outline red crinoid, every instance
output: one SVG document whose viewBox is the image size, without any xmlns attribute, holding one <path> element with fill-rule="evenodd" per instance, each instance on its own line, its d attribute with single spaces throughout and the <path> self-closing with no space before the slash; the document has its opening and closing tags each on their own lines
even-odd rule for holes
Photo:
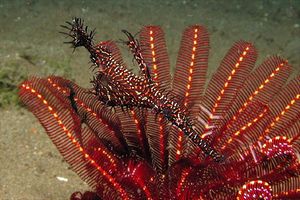
<svg viewBox="0 0 300 200">
<path fill-rule="evenodd" d="M 76 18 L 66 27 L 74 48 L 84 46 L 89 52 L 97 73 L 92 81 L 93 89 L 83 89 L 72 82 L 61 77 L 31 78 L 20 85 L 20 98 L 41 122 L 50 138 L 76 173 L 89 184 L 93 191 L 84 193 L 76 192 L 70 198 L 74 200 L 85 199 L 269 199 L 300 199 L 300 180 L 299 173 L 300 167 L 298 159 L 300 128 L 300 76 L 285 85 L 291 70 L 286 60 L 276 56 L 270 57 L 253 70 L 257 55 L 253 44 L 242 41 L 238 42 L 229 50 L 204 92 L 205 78 L 208 60 L 209 42 L 208 33 L 204 27 L 197 25 L 190 26 L 184 31 L 174 75 L 171 79 L 169 64 L 163 32 L 158 26 L 147 26 L 142 28 L 138 41 L 129 32 L 123 31 L 129 38 L 126 42 L 134 56 L 140 69 L 140 76 L 136 75 L 126 68 L 117 46 L 111 40 L 95 45 L 93 41 L 94 32 L 89 32 L 80 19 Z"/>
</svg>

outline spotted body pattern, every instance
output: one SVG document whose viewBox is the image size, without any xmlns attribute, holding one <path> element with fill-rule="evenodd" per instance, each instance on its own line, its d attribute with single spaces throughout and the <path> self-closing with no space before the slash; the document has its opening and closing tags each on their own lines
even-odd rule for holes
<svg viewBox="0 0 300 200">
<path fill-rule="evenodd" d="M 107 105 L 147 108 L 153 109 L 154 112 L 163 114 L 170 122 L 181 130 L 207 154 L 217 161 L 223 160 L 223 157 L 206 143 L 195 130 L 193 127 L 193 122 L 187 117 L 184 106 L 181 106 L 160 90 L 155 83 L 153 83 L 147 66 L 142 56 L 140 48 L 138 43 L 128 31 L 124 31 L 130 40 L 126 43 L 133 53 L 136 60 L 144 76 L 142 77 L 138 77 L 127 69 L 119 62 L 114 57 L 107 44 L 100 44 L 94 47 L 92 42 L 85 43 L 84 41 L 89 41 L 93 38 L 85 39 L 93 34 L 88 34 L 80 20 L 75 18 L 69 31 L 76 33 L 70 33 L 71 36 L 76 34 L 73 44 L 74 48 L 80 46 L 76 43 L 82 44 L 91 54 L 91 59 L 99 70 L 98 74 L 94 80 L 95 90 L 96 96 L 99 96 L 103 103 Z M 78 41 L 79 37 L 83 42 Z"/>
<path fill-rule="evenodd" d="M 76 18 L 68 23 L 66 36 L 72 37 L 71 45 L 75 48 L 83 46 L 89 51 L 91 59 L 97 71 L 92 83 L 92 89 L 85 89 L 62 77 L 32 78 L 23 82 L 20 87 L 20 99 L 38 119 L 55 145 L 74 171 L 91 187 L 92 191 L 72 193 L 71 200 L 128 199 L 244 199 L 300 199 L 300 167 L 299 163 L 300 139 L 300 76 L 295 78 L 286 84 L 290 71 L 290 67 L 287 61 L 277 56 L 270 57 L 254 69 L 257 52 L 251 43 L 242 41 L 235 43 L 226 55 L 204 91 L 205 79 L 208 62 L 209 39 L 206 29 L 199 25 L 190 26 L 184 31 L 174 74 L 171 80 L 169 63 L 162 29 L 157 26 L 143 26 L 139 41 L 127 31 L 123 31 L 129 39 L 125 43 L 129 48 L 140 70 L 139 77 L 128 70 L 122 59 L 117 45 L 110 40 L 94 45 L 94 31 L 89 32 L 80 19 Z"/>
</svg>

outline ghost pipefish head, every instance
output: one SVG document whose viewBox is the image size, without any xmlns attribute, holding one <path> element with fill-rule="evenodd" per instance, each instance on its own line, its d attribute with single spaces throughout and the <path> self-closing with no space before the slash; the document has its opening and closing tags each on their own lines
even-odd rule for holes
<svg viewBox="0 0 300 200">
<path fill-rule="evenodd" d="M 94 45 L 93 40 L 93 38 L 95 34 L 95 29 L 91 31 L 88 31 L 88 27 L 83 24 L 84 21 L 80 18 L 76 18 L 75 16 L 71 22 L 67 21 L 66 24 L 68 25 L 62 25 L 60 26 L 68 31 L 66 32 L 59 32 L 61 33 L 71 37 L 72 39 L 72 41 L 66 42 L 64 43 L 69 43 L 73 45 L 71 46 L 75 49 L 78 47 L 83 46 L 90 51 L 91 50 L 92 50 Z"/>
</svg>

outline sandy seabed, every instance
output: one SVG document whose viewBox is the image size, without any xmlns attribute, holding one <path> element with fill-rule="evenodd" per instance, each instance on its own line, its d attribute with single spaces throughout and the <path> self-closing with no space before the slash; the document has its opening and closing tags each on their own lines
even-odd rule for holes
<svg viewBox="0 0 300 200">
<path fill-rule="evenodd" d="M 45 1 L 31 0 L 17 1 L 0 0 L 0 71 L 3 66 L 13 63 L 20 65 L 20 70 L 26 70 L 26 74 L 41 76 L 43 69 L 49 61 L 54 60 L 62 62 L 68 61 L 68 65 L 72 66 L 72 76 L 79 85 L 88 87 L 91 75 L 88 62 L 89 58 L 86 52 L 79 50 L 72 54 L 72 50 L 66 45 L 61 44 L 66 39 L 57 32 L 62 29 L 58 26 L 75 16 L 84 18 L 87 24 L 97 28 L 96 40 L 119 39 L 124 37 L 120 30 L 125 29 L 133 33 L 138 32 L 141 27 L 148 24 L 160 25 L 165 31 L 169 54 L 172 67 L 176 62 L 176 55 L 179 47 L 181 34 L 186 26 L 197 23 L 206 26 L 210 33 L 211 48 L 209 62 L 208 79 L 217 67 L 223 57 L 234 42 L 243 39 L 254 43 L 259 53 L 259 58 L 257 63 L 261 63 L 267 56 L 276 54 L 287 58 L 293 67 L 293 76 L 300 73 L 300 1 L 237 1 L 191 1 L 152 1 L 148 0 L 138 1 Z M 71 193 L 77 190 L 85 190 L 89 188 L 75 173 L 71 171 L 58 152 L 35 117 L 25 109 L 11 106 L 0 109 L 0 200 L 11 200 L 68 199 Z M 130 66 L 132 59 L 127 52 L 125 59 Z M 122 51 L 126 52 L 126 48 L 122 46 Z"/>
</svg>

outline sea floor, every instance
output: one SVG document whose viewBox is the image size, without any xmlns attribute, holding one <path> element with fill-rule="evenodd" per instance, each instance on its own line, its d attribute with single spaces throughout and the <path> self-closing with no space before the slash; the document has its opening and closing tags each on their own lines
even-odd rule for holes
<svg viewBox="0 0 300 200">
<path fill-rule="evenodd" d="M 26 77 L 31 75 L 42 76 L 53 74 L 66 76 L 76 81 L 79 85 L 88 87 L 92 75 L 89 68 L 89 56 L 83 49 L 79 49 L 72 53 L 72 49 L 62 42 L 67 40 L 58 32 L 62 30 L 59 25 L 75 17 L 82 17 L 91 28 L 96 28 L 96 41 L 126 39 L 120 30 L 125 29 L 136 34 L 142 26 L 150 24 L 159 25 L 164 29 L 172 67 L 176 62 L 176 55 L 179 47 L 181 34 L 185 27 L 195 23 L 205 25 L 210 33 L 211 48 L 207 79 L 211 76 L 223 57 L 234 42 L 242 39 L 253 42 L 257 48 L 259 53 L 258 63 L 262 62 L 268 55 L 279 55 L 288 59 L 293 68 L 293 77 L 300 74 L 300 1 L 295 0 L 285 1 L 240 1 L 236 0 L 230 1 L 207 0 L 195 1 L 190 0 L 176 1 L 152 1 L 148 0 L 136 1 L 66 1 L 28 0 L 20 1 L 0 0 L 0 72 L 9 66 L 15 67 L 13 77 L 21 74 Z M 9 105 L 0 108 L 0 199 L 8 200 L 68 199 L 71 193 L 78 190 L 87 190 L 88 186 L 73 172 L 69 168 L 47 136 L 42 127 L 31 113 L 19 106 Z M 135 65 L 125 46 L 120 47 L 129 66 Z"/>
</svg>

